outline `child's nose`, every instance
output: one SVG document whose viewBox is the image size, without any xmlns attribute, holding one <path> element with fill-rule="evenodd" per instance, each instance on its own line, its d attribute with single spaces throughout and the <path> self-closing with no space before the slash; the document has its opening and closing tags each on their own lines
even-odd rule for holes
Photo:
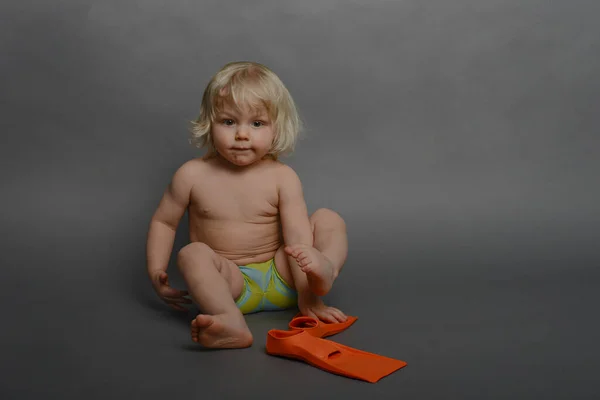
<svg viewBox="0 0 600 400">
<path fill-rule="evenodd" d="M 236 138 L 241 139 L 247 139 L 248 137 L 248 128 L 242 125 L 240 125 L 237 130 L 236 133 Z"/>
</svg>

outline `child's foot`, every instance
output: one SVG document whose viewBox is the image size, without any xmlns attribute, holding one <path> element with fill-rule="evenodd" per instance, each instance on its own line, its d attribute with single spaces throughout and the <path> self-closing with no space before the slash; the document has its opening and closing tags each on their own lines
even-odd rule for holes
<svg viewBox="0 0 600 400">
<path fill-rule="evenodd" d="M 229 314 L 211 315 L 199 314 L 191 323 L 191 335 L 194 342 L 198 343 L 207 348 L 240 348 L 251 347 L 253 340 L 252 335 L 247 326 L 243 318 L 240 320 L 238 316 Z"/>
<path fill-rule="evenodd" d="M 309 286 L 312 292 L 319 296 L 327 294 L 331 288 L 335 279 L 335 275 L 333 265 L 329 259 L 322 253 L 314 247 L 302 245 L 285 246 L 285 252 L 289 255 L 295 258 L 302 271 L 306 273 Z"/>
</svg>

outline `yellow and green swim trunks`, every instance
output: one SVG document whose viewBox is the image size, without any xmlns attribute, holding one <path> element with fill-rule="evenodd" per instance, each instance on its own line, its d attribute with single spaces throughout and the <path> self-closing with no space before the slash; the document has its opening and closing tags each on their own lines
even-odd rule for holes
<svg viewBox="0 0 600 400">
<path fill-rule="evenodd" d="M 248 314 L 263 311 L 274 311 L 287 309 L 297 306 L 297 291 L 285 282 L 278 272 L 273 258 L 265 262 L 249 264 L 245 266 L 239 266 L 244 278 L 244 286 L 241 294 L 236 300 L 236 304 L 243 314 Z"/>
</svg>

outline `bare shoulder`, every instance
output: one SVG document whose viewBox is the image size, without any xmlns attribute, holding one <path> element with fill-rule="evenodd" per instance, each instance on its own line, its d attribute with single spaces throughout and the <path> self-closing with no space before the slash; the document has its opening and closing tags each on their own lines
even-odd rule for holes
<svg viewBox="0 0 600 400">
<path fill-rule="evenodd" d="M 202 163 L 195 159 L 186 162 L 177 168 L 165 190 L 158 207 L 153 216 L 153 220 L 159 221 L 172 227 L 175 229 L 186 209 L 190 204 L 192 188 L 197 182 L 202 173 L 203 168 Z"/>
<path fill-rule="evenodd" d="M 195 158 L 187 161 L 177 168 L 177 169 L 174 173 L 169 186 L 169 192 L 178 203 L 189 202 L 189 197 L 193 187 L 201 178 L 204 174 L 203 173 L 206 169 L 206 161 L 199 158 Z"/>
<path fill-rule="evenodd" d="M 278 192 L 281 194 L 289 193 L 300 194 L 302 191 L 302 186 L 300 178 L 296 171 L 290 166 L 286 164 L 280 162 L 275 166 L 275 170 Z"/>
<path fill-rule="evenodd" d="M 201 176 L 203 171 L 207 168 L 206 161 L 199 158 L 195 158 L 187 161 L 178 167 L 173 176 L 173 181 L 176 181 L 180 183 L 187 183 L 192 182 L 200 176 Z"/>
</svg>

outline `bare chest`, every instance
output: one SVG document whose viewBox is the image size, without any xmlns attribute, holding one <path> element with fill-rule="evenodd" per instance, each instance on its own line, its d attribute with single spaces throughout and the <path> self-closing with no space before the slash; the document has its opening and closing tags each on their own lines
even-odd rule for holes
<svg viewBox="0 0 600 400">
<path fill-rule="evenodd" d="M 201 185 L 194 186 L 191 194 L 190 211 L 198 218 L 205 220 L 213 220 L 258 223 L 266 219 L 270 220 L 278 215 L 278 198 L 276 184 L 268 178 L 261 179 L 257 177 L 216 177 L 204 180 Z"/>
</svg>

